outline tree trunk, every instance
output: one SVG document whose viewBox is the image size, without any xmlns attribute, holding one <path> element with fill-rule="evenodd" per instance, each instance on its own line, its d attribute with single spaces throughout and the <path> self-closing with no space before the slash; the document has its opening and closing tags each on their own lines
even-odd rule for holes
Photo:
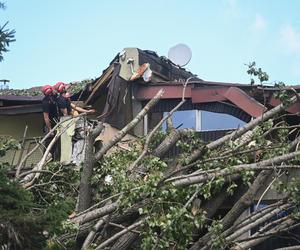
<svg viewBox="0 0 300 250">
<path fill-rule="evenodd" d="M 171 132 L 155 150 L 154 149 L 153 155 L 161 158 L 173 147 L 183 134 L 194 130 L 189 129 L 177 130 L 173 129 Z"/>
<path fill-rule="evenodd" d="M 103 123 L 99 123 L 93 130 L 89 132 L 85 139 L 86 141 L 83 167 L 83 171 L 81 175 L 80 185 L 79 189 L 78 206 L 78 212 L 81 212 L 85 210 L 90 207 L 92 199 L 91 180 L 93 172 L 93 168 L 96 162 L 96 160 L 94 156 L 94 142 L 96 138 L 101 132 L 104 128 Z"/>
<path fill-rule="evenodd" d="M 85 159 L 83 165 L 83 171 L 81 175 L 80 185 L 79 190 L 79 195 L 78 212 L 81 212 L 85 210 L 90 207 L 92 199 L 91 182 L 91 180 L 93 172 L 93 168 L 96 162 L 96 161 L 93 155 L 94 152 L 93 147 L 93 143 L 92 136 L 88 135 L 86 139 L 85 152 Z"/>
<path fill-rule="evenodd" d="M 89 212 L 79 215 L 79 216 L 72 219 L 72 222 L 80 224 L 82 224 L 90 221 L 104 216 L 111 213 L 117 209 L 118 207 L 118 203 L 116 202 L 113 203 L 100 208 L 95 209 Z"/>
<path fill-rule="evenodd" d="M 139 235 L 136 233 L 132 232 L 128 232 L 128 233 L 119 238 L 116 242 L 111 248 L 111 250 L 126 250 L 138 239 Z"/>
<path fill-rule="evenodd" d="M 206 217 L 207 219 L 211 219 L 222 204 L 227 198 L 228 196 L 222 192 L 220 193 L 219 193 L 215 196 L 206 202 L 202 207 L 202 208 L 206 213 Z"/>
</svg>

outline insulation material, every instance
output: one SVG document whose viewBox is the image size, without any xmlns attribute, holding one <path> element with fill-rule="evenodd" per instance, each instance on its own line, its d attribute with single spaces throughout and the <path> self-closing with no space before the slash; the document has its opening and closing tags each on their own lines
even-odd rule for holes
<svg viewBox="0 0 300 250">
<path fill-rule="evenodd" d="M 84 152 L 85 140 L 83 139 L 76 141 L 73 146 L 72 161 L 72 163 L 76 165 L 76 166 L 80 166 L 83 163 L 84 159 Z"/>
<path fill-rule="evenodd" d="M 85 121 L 83 117 L 81 117 L 76 121 L 75 128 L 75 132 L 73 138 L 73 149 L 72 156 L 71 160 L 74 165 L 79 166 L 83 163 L 84 160 L 85 142 L 85 131 L 84 129 L 85 125 Z"/>
<path fill-rule="evenodd" d="M 69 120 L 63 123 L 61 129 L 68 127 L 65 132 L 61 135 L 61 151 L 60 162 L 63 164 L 68 164 L 71 162 L 72 154 L 72 138 L 74 134 L 75 126 L 74 118 Z M 69 118 L 69 116 L 65 116 L 60 118 L 61 121 L 65 120 Z"/>
</svg>

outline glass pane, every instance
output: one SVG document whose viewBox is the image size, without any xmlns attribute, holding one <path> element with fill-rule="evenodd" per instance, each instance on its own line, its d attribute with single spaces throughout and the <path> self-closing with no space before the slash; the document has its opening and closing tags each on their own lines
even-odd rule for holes
<svg viewBox="0 0 300 250">
<path fill-rule="evenodd" d="M 202 111 L 202 130 L 210 130 L 229 129 L 234 129 L 240 127 L 246 123 L 230 115 L 226 114 L 214 113 L 212 112 Z"/>
<path fill-rule="evenodd" d="M 195 110 L 190 110 L 186 111 L 178 111 L 173 114 L 172 118 L 173 122 L 173 126 L 176 128 L 191 128 L 195 129 Z M 164 122 L 163 128 L 165 131 L 166 125 Z M 164 115 L 165 116 L 167 113 L 164 114 Z"/>
</svg>

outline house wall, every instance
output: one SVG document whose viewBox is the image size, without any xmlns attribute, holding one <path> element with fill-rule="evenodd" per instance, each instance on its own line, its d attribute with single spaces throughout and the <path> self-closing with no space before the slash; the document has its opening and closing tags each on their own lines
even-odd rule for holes
<svg viewBox="0 0 300 250">
<path fill-rule="evenodd" d="M 8 135 L 18 140 L 22 139 L 26 125 L 28 126 L 26 138 L 38 137 L 43 135 L 42 130 L 43 122 L 43 118 L 41 113 L 34 113 L 32 114 L 11 115 L 9 116 L 0 116 L 0 135 Z"/>
<path fill-rule="evenodd" d="M 27 124 L 28 127 L 26 135 L 26 139 L 23 146 L 23 150 L 12 150 L 8 151 L 4 157 L 0 158 L 0 162 L 6 162 L 15 167 L 19 162 L 21 158 L 22 153 L 22 157 L 28 153 L 36 144 L 34 137 L 39 137 L 43 135 L 42 130 L 43 122 L 43 118 L 41 113 L 33 113 L 31 114 L 24 114 L 4 116 L 0 116 L 0 135 L 6 135 L 11 136 L 15 139 L 21 141 L 23 137 L 24 131 Z M 42 155 L 42 150 L 36 150 L 27 160 L 24 167 L 30 167 L 35 164 L 41 159 Z"/>
<path fill-rule="evenodd" d="M 141 111 L 143 107 L 141 102 L 135 99 L 132 99 L 132 112 L 133 118 Z M 134 127 L 133 131 L 134 135 L 141 136 L 145 135 L 144 134 L 144 121 L 142 120 Z"/>
</svg>

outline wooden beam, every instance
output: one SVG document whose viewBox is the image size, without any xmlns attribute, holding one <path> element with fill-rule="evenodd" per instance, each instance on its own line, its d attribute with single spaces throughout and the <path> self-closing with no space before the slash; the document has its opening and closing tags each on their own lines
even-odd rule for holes
<svg viewBox="0 0 300 250">
<path fill-rule="evenodd" d="M 107 69 L 100 77 L 97 82 L 93 85 L 92 93 L 90 94 L 88 98 L 84 103 L 86 106 L 95 94 L 98 89 L 111 77 L 114 70 L 114 67 L 112 63 Z"/>
<path fill-rule="evenodd" d="M 153 86 L 146 86 L 140 85 L 135 91 L 134 96 L 138 101 L 148 100 L 152 99 L 155 95 L 160 89 L 163 89 L 164 93 L 161 99 L 177 99 L 182 98 L 183 85 L 170 86 L 164 85 L 166 86 L 161 85 Z M 187 98 L 191 98 L 191 86 L 188 85 L 186 88 L 185 97 Z"/>
<path fill-rule="evenodd" d="M 226 92 L 224 96 L 238 107 L 253 117 L 258 117 L 262 115 L 267 109 L 266 107 L 254 99 L 241 89 L 236 87 L 230 87 Z"/>
<path fill-rule="evenodd" d="M 293 114 L 299 115 L 300 113 L 300 103 L 297 103 L 287 108 L 286 111 L 290 113 L 295 113 Z M 269 104 L 274 107 L 275 107 L 281 104 L 281 102 L 278 98 L 277 100 L 274 96 L 272 96 L 269 102 Z"/>
<path fill-rule="evenodd" d="M 193 88 L 191 92 L 192 102 L 193 103 L 205 103 L 210 102 L 225 101 L 226 99 L 224 96 L 225 93 L 228 89 L 228 87 L 202 87 L 200 88 Z"/>
</svg>

